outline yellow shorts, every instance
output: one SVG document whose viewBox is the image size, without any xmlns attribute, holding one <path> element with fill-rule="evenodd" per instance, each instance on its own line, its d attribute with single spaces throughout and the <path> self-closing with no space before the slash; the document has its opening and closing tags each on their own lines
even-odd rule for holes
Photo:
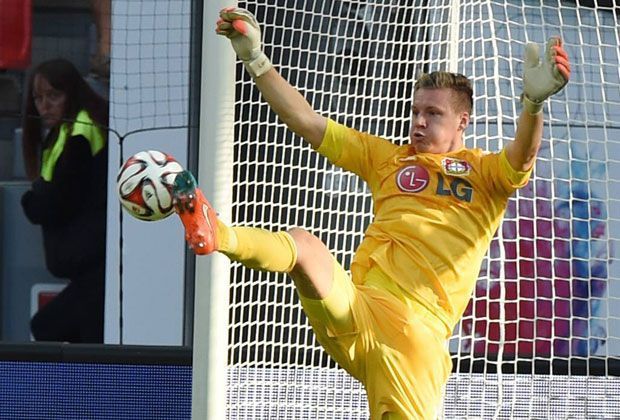
<svg viewBox="0 0 620 420">
<path fill-rule="evenodd" d="M 334 260 L 334 283 L 328 296 L 321 301 L 300 296 L 301 302 L 319 342 L 337 363 L 365 386 L 367 393 L 371 420 L 382 419 L 385 413 L 390 413 L 389 418 L 416 419 L 434 419 L 441 404 L 444 386 L 450 374 L 452 365 L 446 342 L 449 332 L 444 324 L 430 312 L 412 299 L 379 269 L 373 268 L 366 274 L 364 285 L 356 285 L 339 263 Z"/>
</svg>

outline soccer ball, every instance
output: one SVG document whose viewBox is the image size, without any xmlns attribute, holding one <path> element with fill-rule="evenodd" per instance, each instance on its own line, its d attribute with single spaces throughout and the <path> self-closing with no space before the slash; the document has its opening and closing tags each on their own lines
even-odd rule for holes
<svg viewBox="0 0 620 420">
<path fill-rule="evenodd" d="M 117 190 L 121 204 L 126 211 L 134 217 L 141 220 L 150 221 L 160 220 L 172 214 L 174 210 L 172 202 L 172 188 L 175 178 L 184 168 L 169 154 L 153 150 L 140 152 L 130 157 L 123 165 L 119 171 L 117 178 Z"/>
</svg>

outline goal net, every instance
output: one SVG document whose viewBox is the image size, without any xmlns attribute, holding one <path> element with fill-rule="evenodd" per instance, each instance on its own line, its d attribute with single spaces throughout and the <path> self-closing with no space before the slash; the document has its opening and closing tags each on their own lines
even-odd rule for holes
<svg viewBox="0 0 620 420">
<path fill-rule="evenodd" d="M 620 272 L 616 251 L 620 233 L 620 160 L 620 53 L 619 8 L 614 1 L 504 0 L 316 1 L 238 2 L 255 14 L 262 27 L 265 51 L 285 78 L 300 90 L 317 111 L 347 125 L 402 143 L 407 141 L 414 79 L 423 72 L 450 69 L 473 79 L 475 106 L 465 145 L 498 152 L 515 135 L 525 43 L 544 44 L 549 36 L 561 35 L 572 62 L 572 79 L 566 89 L 546 103 L 543 144 L 531 182 L 511 199 L 505 219 L 483 263 L 468 309 L 449 342 L 455 368 L 446 389 L 441 416 L 448 418 L 605 418 L 620 417 L 618 362 L 620 355 Z M 232 266 L 230 297 L 228 418 L 368 419 L 364 389 L 334 364 L 317 343 L 298 303 L 292 283 L 282 275 L 251 271 L 237 264 Z M 285 128 L 261 98 L 252 81 L 238 63 L 236 83 L 233 202 L 233 222 L 277 231 L 300 225 L 320 237 L 347 269 L 373 215 L 369 189 L 356 177 L 333 166 Z"/>
</svg>

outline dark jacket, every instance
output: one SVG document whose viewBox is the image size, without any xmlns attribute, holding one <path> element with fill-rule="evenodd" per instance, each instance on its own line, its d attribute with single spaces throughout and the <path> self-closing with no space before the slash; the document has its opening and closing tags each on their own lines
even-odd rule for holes
<svg viewBox="0 0 620 420">
<path fill-rule="evenodd" d="M 31 189 L 22 196 L 22 206 L 27 217 L 31 222 L 42 226 L 47 269 L 55 276 L 78 281 L 84 273 L 100 267 L 105 263 L 106 236 L 107 178 L 107 141 L 102 149 L 93 155 L 90 142 L 83 134 L 67 136 L 65 144 L 54 165 L 53 175 L 49 181 L 40 177 L 33 182 Z M 46 139 L 46 144 L 54 144 L 50 139 Z"/>
</svg>

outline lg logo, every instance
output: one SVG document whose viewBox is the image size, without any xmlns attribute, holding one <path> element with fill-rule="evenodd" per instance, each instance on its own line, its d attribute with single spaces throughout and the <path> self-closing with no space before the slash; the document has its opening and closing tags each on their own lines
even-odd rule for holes
<svg viewBox="0 0 620 420">
<path fill-rule="evenodd" d="M 436 192 L 439 195 L 452 195 L 461 201 L 470 202 L 472 201 L 473 189 L 470 183 L 465 180 L 461 178 L 456 178 L 452 179 L 449 183 L 440 175 L 438 175 L 438 182 Z"/>
<path fill-rule="evenodd" d="M 400 191 L 416 193 L 425 189 L 429 182 L 429 174 L 425 167 L 412 165 L 401 169 L 397 176 L 397 183 Z"/>
<path fill-rule="evenodd" d="M 423 191 L 428 185 L 430 181 L 430 175 L 425 167 L 414 165 L 403 167 L 396 176 L 396 181 L 398 186 L 401 191 L 409 193 L 417 193 Z M 473 189 L 470 183 L 465 179 L 456 177 L 444 178 L 439 172 L 437 175 L 438 179 L 437 186 L 435 193 L 441 196 L 453 196 L 462 201 L 471 202 L 473 197 Z"/>
</svg>

